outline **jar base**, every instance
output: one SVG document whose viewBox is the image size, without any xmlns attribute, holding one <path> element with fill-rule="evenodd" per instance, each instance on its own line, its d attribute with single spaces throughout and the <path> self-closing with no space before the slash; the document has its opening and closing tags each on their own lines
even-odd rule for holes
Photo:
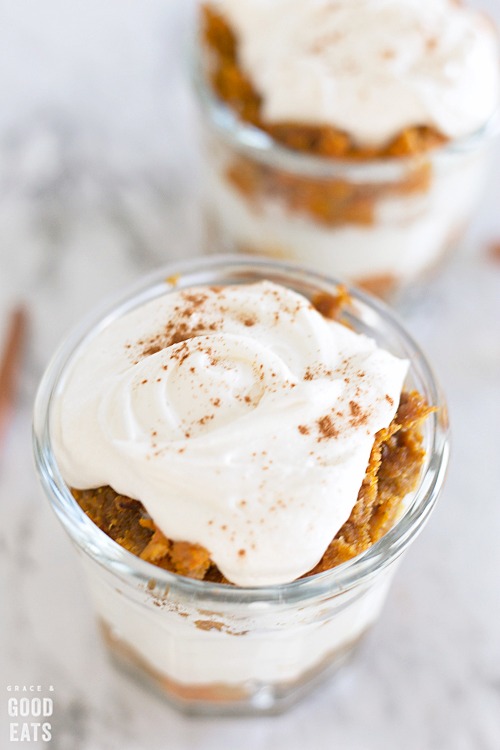
<svg viewBox="0 0 500 750">
<path fill-rule="evenodd" d="M 201 684 L 186 684 L 172 679 L 152 667 L 136 652 L 134 648 L 120 639 L 106 622 L 100 620 L 100 630 L 112 662 L 121 672 L 148 688 L 168 702 L 173 707 L 187 715 L 239 716 L 278 715 L 285 712 L 307 694 L 324 682 L 348 662 L 367 631 L 366 630 L 347 644 L 327 654 L 321 662 L 301 675 L 296 680 L 277 683 L 263 683 L 253 680 L 236 685 L 219 683 Z"/>
</svg>

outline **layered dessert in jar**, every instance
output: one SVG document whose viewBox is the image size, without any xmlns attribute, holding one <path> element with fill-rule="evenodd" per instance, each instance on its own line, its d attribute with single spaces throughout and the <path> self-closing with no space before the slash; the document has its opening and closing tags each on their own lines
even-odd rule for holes
<svg viewBox="0 0 500 750">
<path fill-rule="evenodd" d="M 329 282 L 277 264 L 213 261 L 204 277 L 198 269 L 146 288 L 106 316 L 63 352 L 49 370 L 38 398 L 35 424 L 37 460 L 44 486 L 82 554 L 105 639 L 119 661 L 155 682 L 177 704 L 191 709 L 228 708 L 275 710 L 312 683 L 313 678 L 341 662 L 378 616 L 399 555 L 422 524 L 439 492 L 446 459 L 444 434 L 445 412 L 418 352 L 391 321 L 379 322 L 377 311 Z M 393 353 L 383 346 L 384 335 Z"/>
<path fill-rule="evenodd" d="M 208 244 L 296 261 L 390 297 L 427 275 L 459 240 L 481 193 L 491 136 L 496 132 L 496 113 L 499 97 L 499 61 L 497 32 L 485 16 L 456 0 L 282 0 L 273 3 L 261 0 L 206 0 L 201 8 L 197 85 L 206 133 L 206 188 Z"/>
</svg>

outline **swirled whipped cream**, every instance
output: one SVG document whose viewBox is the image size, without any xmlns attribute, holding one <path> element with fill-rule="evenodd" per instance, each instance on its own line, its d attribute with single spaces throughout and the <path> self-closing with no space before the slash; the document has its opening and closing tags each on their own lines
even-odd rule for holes
<svg viewBox="0 0 500 750">
<path fill-rule="evenodd" d="M 260 283 L 219 288 L 199 287 L 168 293 L 111 322 L 78 350 L 57 394 L 52 427 L 54 452 L 65 481 L 77 490 L 109 485 L 117 492 L 139 500 L 167 538 L 203 545 L 226 578 L 242 587 L 290 582 L 313 568 L 352 511 L 365 474 L 376 432 L 391 423 L 398 406 L 408 363 L 377 347 L 374 341 L 322 316 L 303 296 L 271 282 Z"/>
<path fill-rule="evenodd" d="M 263 100 L 262 117 L 269 122 L 293 122 L 332 125 L 347 132 L 361 145 L 383 145 L 409 126 L 431 125 L 450 139 L 472 133 L 486 122 L 497 107 L 499 96 L 499 69 L 498 38 L 491 23 L 479 13 L 454 0 L 274 0 L 211 0 L 210 4 L 227 19 L 238 37 L 240 61 Z"/>
</svg>

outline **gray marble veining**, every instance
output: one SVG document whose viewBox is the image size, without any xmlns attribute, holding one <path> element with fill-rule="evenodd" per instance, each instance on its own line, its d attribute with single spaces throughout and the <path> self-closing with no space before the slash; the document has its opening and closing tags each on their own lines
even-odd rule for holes
<svg viewBox="0 0 500 750">
<path fill-rule="evenodd" d="M 500 235 L 499 178 L 495 176 L 467 243 L 442 276 L 431 283 L 424 298 L 406 314 L 407 323 L 431 359 L 449 399 L 453 433 L 453 458 L 443 498 L 429 526 L 405 559 L 382 618 L 351 667 L 284 717 L 255 720 L 209 720 L 185 718 L 114 671 L 100 643 L 74 552 L 37 485 L 32 466 L 30 432 L 32 401 L 38 379 L 54 347 L 71 325 L 105 295 L 161 262 L 195 253 L 199 229 L 197 210 L 197 155 L 192 124 L 193 108 L 183 79 L 180 50 L 187 28 L 185 7 L 171 0 L 76 2 L 49 1 L 37 4 L 1 2 L 0 48 L 7 64 L 0 66 L 0 85 L 4 105 L 0 117 L 0 336 L 8 308 L 15 300 L 25 300 L 31 314 L 31 330 L 19 404 L 0 462 L 0 565 L 2 608 L 0 747 L 7 747 L 7 684 L 54 685 L 53 742 L 30 745 L 61 750 L 180 750 L 340 748 L 352 750 L 500 750 L 500 504 L 498 500 L 498 447 L 500 443 L 500 263 L 490 260 L 485 246 Z"/>
</svg>

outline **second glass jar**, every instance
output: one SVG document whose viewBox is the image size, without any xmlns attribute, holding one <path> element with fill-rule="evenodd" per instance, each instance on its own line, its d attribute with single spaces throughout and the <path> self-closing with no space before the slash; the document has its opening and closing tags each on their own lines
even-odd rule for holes
<svg viewBox="0 0 500 750">
<path fill-rule="evenodd" d="M 242 121 L 212 93 L 201 72 L 197 76 L 197 90 L 201 106 L 205 153 L 204 193 L 206 216 L 206 245 L 220 252 L 240 252 L 300 263 L 325 274 L 334 275 L 391 301 L 397 301 L 401 294 L 426 279 L 458 244 L 478 203 L 486 176 L 489 150 L 497 125 L 493 120 L 477 133 L 418 156 L 368 160 L 356 162 L 295 152 L 280 145 L 266 133 Z"/>
</svg>

